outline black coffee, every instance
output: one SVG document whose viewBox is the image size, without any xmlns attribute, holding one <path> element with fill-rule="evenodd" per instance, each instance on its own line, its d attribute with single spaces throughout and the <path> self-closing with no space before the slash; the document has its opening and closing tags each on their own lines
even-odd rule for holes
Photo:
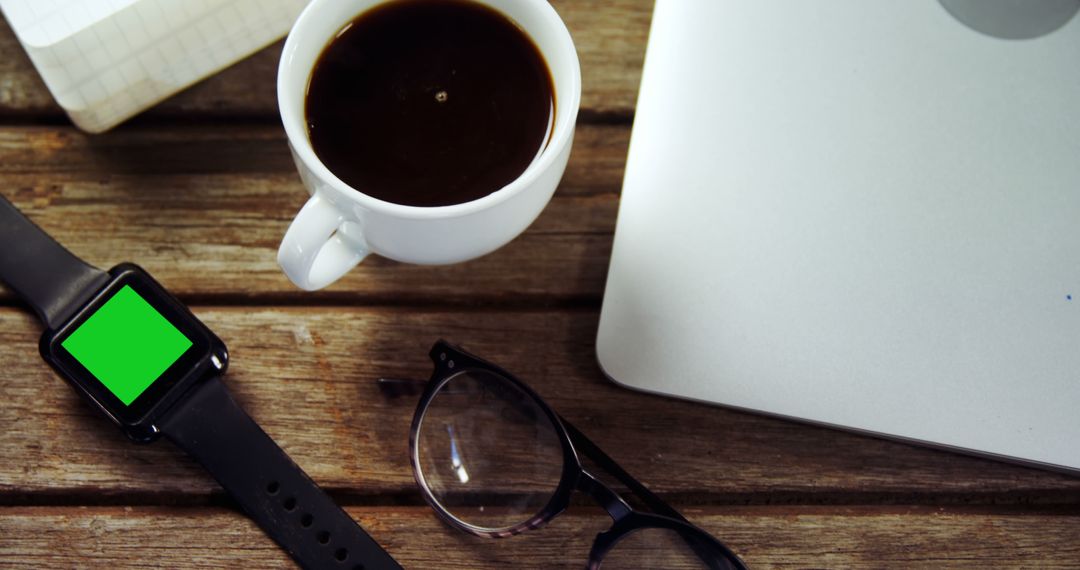
<svg viewBox="0 0 1080 570">
<path fill-rule="evenodd" d="M 386 201 L 413 206 L 439 206 L 467 202 L 492 193 L 518 177 L 534 159 L 547 139 L 554 108 L 552 77 L 537 47 L 513 22 L 492 9 L 464 0 L 412 0 L 385 4 L 363 14 L 341 30 L 322 53 L 313 70 L 306 101 L 306 115 L 310 139 L 319 158 L 341 180 L 364 193 Z"/>
</svg>

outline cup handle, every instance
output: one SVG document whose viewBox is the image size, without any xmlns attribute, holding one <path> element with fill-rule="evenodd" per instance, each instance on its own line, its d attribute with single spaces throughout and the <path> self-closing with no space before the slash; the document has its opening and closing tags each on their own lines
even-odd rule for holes
<svg viewBox="0 0 1080 570">
<path fill-rule="evenodd" d="M 299 212 L 287 231 L 279 248 L 277 259 L 288 278 L 301 289 L 312 291 L 323 288 L 336 281 L 366 257 L 369 251 L 353 224 L 348 222 L 338 209 L 319 192 L 315 192 Z"/>
</svg>

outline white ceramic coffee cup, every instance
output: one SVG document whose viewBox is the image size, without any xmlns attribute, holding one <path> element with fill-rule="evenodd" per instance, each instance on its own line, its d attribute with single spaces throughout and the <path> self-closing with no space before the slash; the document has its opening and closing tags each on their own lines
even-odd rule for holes
<svg viewBox="0 0 1080 570">
<path fill-rule="evenodd" d="M 279 68 L 277 86 L 280 111 L 295 163 L 311 196 L 291 224 L 279 248 L 278 261 L 288 277 L 303 290 L 318 290 L 337 280 L 372 252 L 398 261 L 421 264 L 447 264 L 472 259 L 501 247 L 525 230 L 547 205 L 563 174 L 570 153 L 581 92 L 580 66 L 573 42 L 567 28 L 547 0 L 474 0 L 489 6 L 516 22 L 535 42 L 551 71 L 556 99 L 554 124 L 546 147 L 518 178 L 490 195 L 465 203 L 435 207 L 407 206 L 379 200 L 343 182 L 320 161 L 312 148 L 305 122 L 305 96 L 311 72 L 320 53 L 335 34 L 358 15 L 386 0 L 312 0 L 296 21 L 286 41 Z"/>
</svg>

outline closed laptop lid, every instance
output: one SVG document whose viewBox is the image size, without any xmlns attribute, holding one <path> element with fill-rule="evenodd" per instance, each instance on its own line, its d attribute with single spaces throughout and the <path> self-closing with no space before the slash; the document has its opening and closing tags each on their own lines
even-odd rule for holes
<svg viewBox="0 0 1080 570">
<path fill-rule="evenodd" d="M 1034 38 L 1006 40 L 963 24 L 937 0 L 823 0 L 815 3 L 768 0 L 657 0 L 633 131 L 597 344 L 599 362 L 613 380 L 627 387 L 1061 468 L 1080 470 L 1080 231 L 1080 21 L 1077 16 Z"/>
</svg>

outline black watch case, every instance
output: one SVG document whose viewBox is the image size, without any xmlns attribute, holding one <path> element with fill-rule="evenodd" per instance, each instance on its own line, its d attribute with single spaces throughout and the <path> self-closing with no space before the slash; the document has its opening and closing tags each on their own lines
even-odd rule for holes
<svg viewBox="0 0 1080 570">
<path fill-rule="evenodd" d="M 223 374 L 228 366 L 228 352 L 223 342 L 215 335 L 182 303 L 159 284 L 143 269 L 133 264 L 120 264 L 109 271 L 111 281 L 61 326 L 43 333 L 39 346 L 42 357 L 70 384 L 85 398 L 103 412 L 132 439 L 139 442 L 150 442 L 161 435 L 157 422 L 177 401 L 195 385 L 209 376 Z M 102 384 L 99 380 L 62 347 L 61 343 L 124 286 L 129 286 L 192 342 L 191 346 L 141 394 L 129 405 L 125 405 Z"/>
</svg>

